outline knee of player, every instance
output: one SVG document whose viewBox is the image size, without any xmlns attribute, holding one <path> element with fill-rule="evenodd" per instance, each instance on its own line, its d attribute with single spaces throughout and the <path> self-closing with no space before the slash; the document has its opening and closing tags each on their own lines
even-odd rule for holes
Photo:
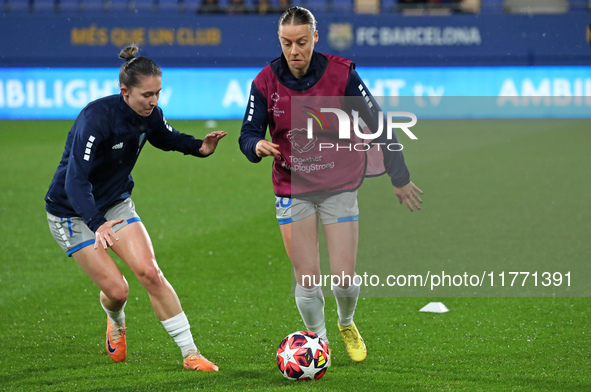
<svg viewBox="0 0 591 392">
<path fill-rule="evenodd" d="M 122 280 L 123 281 L 116 283 L 118 284 L 113 284 L 109 287 L 102 290 L 105 294 L 112 302 L 116 302 L 122 304 L 124 304 L 127 300 L 129 292 L 129 287 L 126 281 Z"/>
<path fill-rule="evenodd" d="M 158 287 L 164 283 L 164 277 L 161 271 L 155 263 L 149 263 L 151 264 L 144 267 L 137 273 L 137 277 L 144 286 Z"/>
</svg>

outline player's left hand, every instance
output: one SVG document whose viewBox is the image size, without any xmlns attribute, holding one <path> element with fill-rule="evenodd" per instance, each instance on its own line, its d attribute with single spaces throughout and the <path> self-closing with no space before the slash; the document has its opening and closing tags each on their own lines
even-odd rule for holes
<svg viewBox="0 0 591 392">
<path fill-rule="evenodd" d="M 219 140 L 226 136 L 227 134 L 226 132 L 219 130 L 207 134 L 203 140 L 203 144 L 199 150 L 200 153 L 205 156 L 210 155 L 216 150 Z"/>
<path fill-rule="evenodd" d="M 99 227 L 95 233 L 95 238 L 94 248 L 96 251 L 99 247 L 99 243 L 103 249 L 106 249 L 114 244 L 113 240 L 119 241 L 119 238 L 112 228 L 116 225 L 122 223 L 125 219 L 117 219 L 115 220 L 107 221 Z"/>
<path fill-rule="evenodd" d="M 397 197 L 400 203 L 400 204 L 405 203 L 411 212 L 413 212 L 413 205 L 418 210 L 420 210 L 420 204 L 422 204 L 422 200 L 419 194 L 423 195 L 423 190 L 419 189 L 412 181 L 400 188 L 394 186 L 394 193 Z"/>
</svg>

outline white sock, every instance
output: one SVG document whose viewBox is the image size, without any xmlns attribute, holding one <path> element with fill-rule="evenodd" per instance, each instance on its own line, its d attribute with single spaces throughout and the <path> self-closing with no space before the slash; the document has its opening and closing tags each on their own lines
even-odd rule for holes
<svg viewBox="0 0 591 392">
<path fill-rule="evenodd" d="M 162 321 L 161 322 L 165 329 L 178 345 L 182 352 L 183 358 L 188 355 L 189 351 L 197 349 L 190 331 L 190 326 L 187 318 L 184 312 L 181 313 L 169 319 Z"/>
<path fill-rule="evenodd" d="M 319 285 L 308 289 L 296 284 L 295 295 L 296 304 L 306 327 L 309 331 L 316 333 L 320 337 L 328 343 L 327 333 L 325 325 L 324 310 L 325 301 Z"/>
<path fill-rule="evenodd" d="M 347 288 L 343 288 L 338 286 L 333 286 L 333 291 L 337 304 L 337 309 L 340 326 L 347 326 L 352 323 L 360 291 L 360 286 L 352 285 Z"/>
<path fill-rule="evenodd" d="M 126 303 L 127 302 L 125 302 L 120 310 L 116 311 L 112 311 L 106 308 L 102 303 L 102 301 L 98 301 L 100 302 L 102 307 L 107 314 L 114 326 L 118 326 L 121 327 L 124 325 L 125 321 L 125 315 L 124 310 Z"/>
</svg>

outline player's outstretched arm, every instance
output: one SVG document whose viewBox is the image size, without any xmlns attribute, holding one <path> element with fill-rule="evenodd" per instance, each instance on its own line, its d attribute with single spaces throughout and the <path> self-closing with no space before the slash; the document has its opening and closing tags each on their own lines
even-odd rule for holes
<svg viewBox="0 0 591 392">
<path fill-rule="evenodd" d="M 213 154 L 217 147 L 219 141 L 228 134 L 224 131 L 218 130 L 207 134 L 203 140 L 203 144 L 199 150 L 200 153 L 205 156 Z"/>
<path fill-rule="evenodd" d="M 419 194 L 422 195 L 423 191 L 419 189 L 412 181 L 407 184 L 399 188 L 394 186 L 394 193 L 399 200 L 400 204 L 405 203 L 411 212 L 413 212 L 413 205 L 418 210 L 420 210 L 420 204 L 422 204 L 422 200 Z"/>
</svg>

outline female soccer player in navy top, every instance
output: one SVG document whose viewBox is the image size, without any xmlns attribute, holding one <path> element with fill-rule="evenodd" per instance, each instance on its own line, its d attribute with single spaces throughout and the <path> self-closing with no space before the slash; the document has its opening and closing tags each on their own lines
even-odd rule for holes
<svg viewBox="0 0 591 392">
<path fill-rule="evenodd" d="M 365 152 L 338 151 L 334 152 L 319 151 L 317 139 L 303 139 L 301 129 L 295 129 L 292 122 L 299 113 L 294 113 L 291 104 L 295 98 L 306 97 L 311 101 L 316 97 L 364 97 L 362 108 L 356 108 L 371 130 L 375 130 L 379 107 L 354 69 L 354 64 L 348 59 L 316 52 L 313 46 L 319 41 L 315 18 L 309 10 L 301 7 L 292 7 L 283 13 L 279 20 L 278 34 L 283 54 L 259 73 L 253 82 L 239 140 L 241 150 L 251 162 L 258 163 L 264 157 L 273 156 L 272 180 L 276 199 L 277 216 L 286 250 L 291 260 L 297 282 L 295 290 L 296 303 L 306 328 L 328 341 L 324 318 L 324 300 L 320 285 L 320 267 L 318 248 L 318 217 L 321 221 L 325 234 L 332 276 L 344 277 L 333 288 L 338 310 L 338 326 L 351 360 L 358 362 L 365 360 L 367 353 L 366 347 L 353 320 L 361 285 L 354 283 L 358 236 L 358 217 L 357 190 L 363 180 L 366 162 Z M 422 191 L 410 181 L 410 176 L 401 151 L 384 151 L 383 156 L 384 168 L 391 178 L 395 193 L 401 204 L 405 203 L 411 212 L 415 208 L 420 209 Z M 267 126 L 270 132 L 271 141 L 265 140 Z"/>
<path fill-rule="evenodd" d="M 100 302 L 107 315 L 106 347 L 112 360 L 117 362 L 124 361 L 127 355 L 125 314 L 124 309 L 128 296 L 128 283 L 107 251 L 108 246 L 128 265 L 148 292 L 154 311 L 166 330 L 173 338 L 182 351 L 184 367 L 204 371 L 217 371 L 218 367 L 201 355 L 194 342 L 188 320 L 182 309 L 177 295 L 157 264 L 149 235 L 136 212 L 130 197 L 134 183 L 130 174 L 146 141 L 165 151 L 173 150 L 199 157 L 207 157 L 215 152 L 218 142 L 227 134 L 222 131 L 211 132 L 202 140 L 179 132 L 167 123 L 158 104 L 161 87 L 161 70 L 150 58 L 136 55 L 138 47 L 131 45 L 121 51 L 119 57 L 125 59 L 119 74 L 120 94 L 105 97 L 90 103 L 81 111 L 68 135 L 64 152 L 45 198 L 50 230 L 58 243 L 80 266 L 100 289 Z"/>
</svg>

